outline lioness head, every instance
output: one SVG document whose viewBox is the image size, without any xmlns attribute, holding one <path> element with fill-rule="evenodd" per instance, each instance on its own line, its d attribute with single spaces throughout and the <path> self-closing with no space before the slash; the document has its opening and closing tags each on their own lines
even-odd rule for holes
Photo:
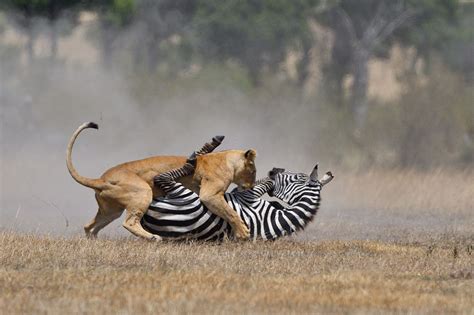
<svg viewBox="0 0 474 315">
<path fill-rule="evenodd" d="M 243 189 L 249 189 L 253 187 L 255 183 L 256 177 L 256 172 L 255 159 L 257 155 L 256 150 L 250 149 L 244 152 L 243 152 L 241 156 L 236 164 L 233 182 Z"/>
</svg>

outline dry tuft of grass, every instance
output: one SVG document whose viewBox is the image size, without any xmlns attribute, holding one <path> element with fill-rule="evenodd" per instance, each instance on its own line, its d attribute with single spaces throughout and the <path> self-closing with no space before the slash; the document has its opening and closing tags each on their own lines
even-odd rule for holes
<svg viewBox="0 0 474 315">
<path fill-rule="evenodd" d="M 472 236 L 474 223 L 474 204 L 473 200 L 474 184 L 474 170 L 465 170 L 435 169 L 429 172 L 425 172 L 413 170 L 372 170 L 357 173 L 341 172 L 331 184 L 324 188 L 321 207 L 315 220 L 301 236 L 307 239 L 368 239 L 384 241 L 408 241 L 415 242 L 432 240 L 436 238 L 445 239 L 454 235 L 458 238 Z"/>
<path fill-rule="evenodd" d="M 23 313 L 34 314 L 87 313 L 115 314 L 164 312 L 169 313 L 350 313 L 394 312 L 433 313 L 471 313 L 474 308 L 472 270 L 472 238 L 437 239 L 432 243 L 406 243 L 367 241 L 299 241 L 288 239 L 271 242 L 240 243 L 226 242 L 219 244 L 191 243 L 151 243 L 127 238 L 90 240 L 79 237 L 65 238 L 19 234 L 4 230 L 0 235 L 0 308 L 4 314 Z"/>
<path fill-rule="evenodd" d="M 351 207 L 357 209 L 375 209 L 385 214 L 408 215 L 414 216 L 419 215 L 429 216 L 444 215 L 473 218 L 474 204 L 472 200 L 474 188 L 474 172 L 470 170 L 461 171 L 440 168 L 429 172 L 413 170 L 386 170 L 382 171 L 374 169 L 364 172 L 339 175 L 336 180 L 332 182 L 325 192 L 324 198 L 331 202 L 336 206 L 344 208 Z"/>
</svg>

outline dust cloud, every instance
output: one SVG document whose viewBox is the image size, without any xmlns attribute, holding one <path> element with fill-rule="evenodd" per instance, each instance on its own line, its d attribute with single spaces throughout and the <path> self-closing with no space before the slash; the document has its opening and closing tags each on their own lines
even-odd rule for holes
<svg viewBox="0 0 474 315">
<path fill-rule="evenodd" d="M 259 176 L 264 176 L 266 171 L 274 166 L 281 166 L 309 173 L 318 156 L 307 156 L 305 151 L 314 151 L 314 144 L 305 142 L 305 134 L 296 120 L 305 114 L 303 110 L 299 112 L 260 110 L 245 102 L 247 98 L 241 91 L 217 91 L 209 90 L 160 100 L 159 94 L 146 106 L 139 105 L 128 92 L 127 83 L 119 74 L 108 73 L 97 67 L 72 68 L 58 65 L 40 77 L 28 80 L 27 85 L 20 84 L 14 91 L 8 91 L 11 96 L 7 104 L 2 104 L 2 167 L 1 226 L 30 231 L 76 233 L 95 214 L 96 206 L 92 191 L 75 183 L 67 171 L 65 163 L 65 149 L 72 133 L 82 122 L 93 121 L 99 123 L 99 130 L 86 130 L 79 137 L 73 150 L 73 162 L 80 174 L 90 177 L 98 177 L 108 168 L 125 161 L 143 158 L 154 155 L 187 155 L 216 135 L 225 135 L 226 139 L 219 149 L 242 148 L 257 148 Z M 66 217 L 69 225 L 66 229 Z"/>
<path fill-rule="evenodd" d="M 359 190 L 360 195 L 351 192 L 354 187 L 345 185 L 348 176 L 352 179 L 351 185 L 361 186 L 363 182 L 356 182 L 357 174 L 348 173 L 332 160 L 329 153 L 340 144 L 336 141 L 323 146 L 317 126 L 332 124 L 319 115 L 318 104 L 302 102 L 298 96 L 292 97 L 270 89 L 263 105 L 253 99 L 252 92 L 226 86 L 202 89 L 179 89 L 180 93 L 167 93 L 163 87 L 145 98 L 136 89 L 132 91 L 130 77 L 112 69 L 105 72 L 98 61 L 84 64 L 61 61 L 53 65 L 38 65 L 29 73 L 19 72 L 7 73 L 8 65 L 1 64 L 1 191 L 0 228 L 58 235 L 76 235 L 82 233 L 82 227 L 94 216 L 97 209 L 92 190 L 77 184 L 70 176 L 66 168 L 65 157 L 66 146 L 73 131 L 83 122 L 94 121 L 101 127 L 98 131 L 90 129 L 83 132 L 76 142 L 73 154 L 73 163 L 81 175 L 97 178 L 107 169 L 119 163 L 155 155 L 187 155 L 217 134 L 227 137 L 219 149 L 257 149 L 258 177 L 265 176 L 267 170 L 275 166 L 308 173 L 318 161 L 322 170 L 331 170 L 336 176 L 335 181 L 325 189 L 321 211 L 309 232 L 303 233 L 305 238 L 382 238 L 387 227 L 408 229 L 421 226 L 425 229 L 447 231 L 457 228 L 456 222 L 468 215 L 464 212 L 457 216 L 441 215 L 426 223 L 421 214 L 413 220 L 405 213 L 402 219 L 398 212 L 387 212 L 360 202 L 357 198 L 368 199 L 378 192 Z M 122 227 L 120 218 L 102 231 L 102 236 L 129 235 Z M 89 45 L 83 39 L 73 47 Z M 336 134 L 323 136 L 338 138 Z"/>
</svg>

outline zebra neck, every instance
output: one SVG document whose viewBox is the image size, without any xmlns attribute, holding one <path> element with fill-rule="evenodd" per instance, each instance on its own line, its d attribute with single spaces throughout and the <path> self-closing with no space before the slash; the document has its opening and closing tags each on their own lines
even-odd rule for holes
<svg viewBox="0 0 474 315">
<path fill-rule="evenodd" d="M 294 225 L 297 226 L 297 229 L 301 229 L 311 222 L 316 214 L 319 208 L 320 202 L 319 191 L 305 194 L 296 202 L 292 205 L 284 208 L 281 212 L 281 215 L 290 220 L 295 222 L 295 218 L 298 223 Z"/>
</svg>

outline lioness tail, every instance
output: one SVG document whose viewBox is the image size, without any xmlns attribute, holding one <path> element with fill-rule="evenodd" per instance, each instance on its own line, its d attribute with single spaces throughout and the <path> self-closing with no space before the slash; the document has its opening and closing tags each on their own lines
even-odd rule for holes
<svg viewBox="0 0 474 315">
<path fill-rule="evenodd" d="M 102 179 L 93 179 L 84 177 L 80 175 L 74 167 L 72 163 L 72 149 L 75 141 L 78 136 L 82 130 L 89 128 L 98 129 L 98 124 L 93 122 L 89 122 L 83 124 L 75 131 L 70 140 L 68 144 L 67 151 L 66 161 L 68 170 L 72 177 L 79 183 L 87 187 L 94 189 L 102 190 L 106 184 Z"/>
</svg>

